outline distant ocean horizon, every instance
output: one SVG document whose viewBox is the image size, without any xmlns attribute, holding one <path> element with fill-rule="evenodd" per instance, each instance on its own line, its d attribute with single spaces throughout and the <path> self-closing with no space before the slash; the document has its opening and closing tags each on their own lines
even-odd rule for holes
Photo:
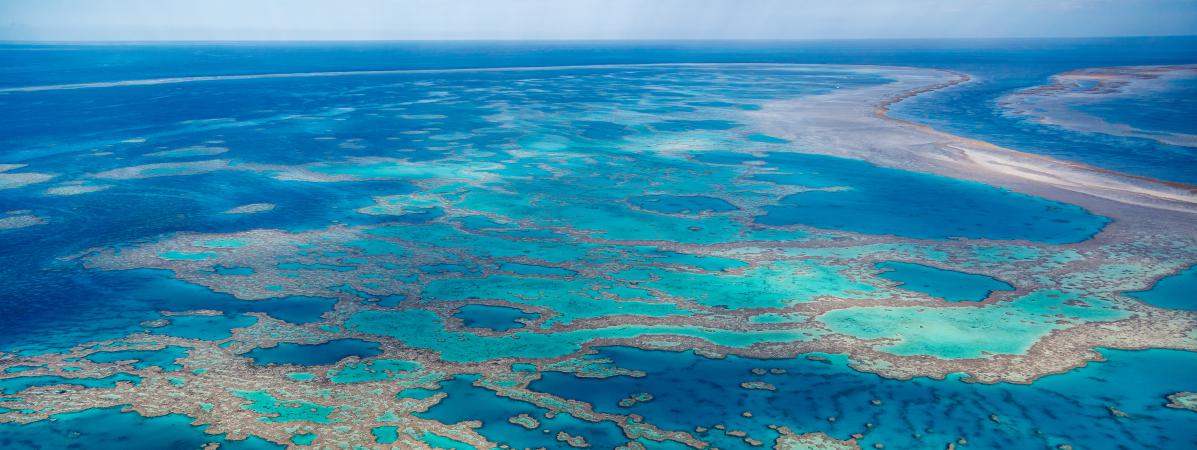
<svg viewBox="0 0 1197 450">
<path fill-rule="evenodd" d="M 890 112 L 897 117 L 922 123 L 943 131 L 1019 150 L 1080 162 L 1112 170 L 1169 181 L 1197 184 L 1197 153 L 1141 139 L 1081 136 L 1069 131 L 1028 125 L 1024 119 L 1007 117 L 996 102 L 1006 94 L 1048 83 L 1052 75 L 1080 68 L 1197 63 L 1197 36 L 1163 37 L 932 39 L 791 40 L 469 41 L 239 41 L 217 42 L 0 42 L 0 88 L 180 77 L 314 72 L 683 63 L 745 63 L 891 65 L 954 70 L 972 75 L 972 82 L 948 90 L 921 95 L 899 103 Z"/>
</svg>

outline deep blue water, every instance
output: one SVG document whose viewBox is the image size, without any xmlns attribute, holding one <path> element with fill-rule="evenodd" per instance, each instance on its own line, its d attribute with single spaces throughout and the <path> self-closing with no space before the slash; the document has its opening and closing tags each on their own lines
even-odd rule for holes
<svg viewBox="0 0 1197 450">
<path fill-rule="evenodd" d="M 150 330 L 155 333 L 210 339 L 222 339 L 228 336 L 230 327 L 250 325 L 255 321 L 252 317 L 239 315 L 246 312 L 263 312 L 281 320 L 302 323 L 318 320 L 320 315 L 332 309 L 333 299 L 301 297 L 287 297 L 248 302 L 172 278 L 160 271 L 143 270 L 110 272 L 69 270 L 61 269 L 48 271 L 35 271 L 10 280 L 7 287 L 14 294 L 25 285 L 24 292 L 42 295 L 45 301 L 33 302 L 18 301 L 15 297 L 0 297 L 1 320 L 8 332 L 0 335 L 0 347 L 8 351 L 32 354 L 66 350 L 82 342 L 115 339 L 141 330 L 140 322 L 162 318 L 158 311 L 184 311 L 210 309 L 226 312 L 225 316 L 212 317 L 196 316 L 172 316 L 170 326 Z"/>
<path fill-rule="evenodd" d="M 23 85 L 152 78 L 165 76 L 345 70 L 657 62 L 808 62 L 895 64 L 954 68 L 981 73 L 983 82 L 899 108 L 903 113 L 949 129 L 970 128 L 965 134 L 990 139 L 1021 139 L 1037 145 L 1068 134 L 1042 128 L 1025 129 L 996 111 L 992 101 L 1008 90 L 1042 83 L 1051 73 L 1083 66 L 1185 62 L 1192 59 L 1197 38 L 1174 39 L 747 43 L 527 43 L 115 45 L 0 45 L 0 83 Z M 111 338 L 124 334 L 154 310 L 175 309 L 173 296 L 158 294 L 175 289 L 133 276 L 79 272 L 75 264 L 57 259 L 91 248 L 110 246 L 177 231 L 228 232 L 257 228 L 318 229 L 331 223 L 364 224 L 395 219 L 355 213 L 374 195 L 395 195 L 416 190 L 400 180 L 304 184 L 302 189 L 252 173 L 221 172 L 180 177 L 149 178 L 82 196 L 56 197 L 41 195 L 42 186 L 5 190 L 0 197 L 0 211 L 31 209 L 50 220 L 46 225 L 0 233 L 0 325 L 15 332 L 0 337 L 0 343 L 49 338 L 79 330 L 78 336 L 92 335 L 88 330 L 109 329 Z M 140 147 L 102 147 L 115 140 L 153 134 L 156 147 L 193 146 L 206 125 L 200 121 L 180 128 L 178 122 L 192 119 L 255 121 L 271 119 L 279 111 L 318 111 L 330 99 L 292 94 L 316 90 L 351 105 L 363 79 L 347 78 L 304 78 L 41 92 L 34 102 L 0 94 L 0 141 L 5 163 L 29 163 L 31 168 L 52 167 L 62 181 L 104 170 L 158 160 L 142 156 Z M 293 165 L 342 157 L 346 150 L 309 139 L 313 131 L 296 124 L 268 134 L 250 125 L 219 130 L 222 147 L 254 149 L 235 156 L 242 161 Z M 939 229 L 934 220 L 835 222 L 840 215 L 817 214 L 818 209 L 790 208 L 765 219 L 774 223 L 791 223 L 795 217 L 831 227 L 925 237 L 978 234 L 975 213 L 956 221 L 954 229 Z M 337 134 L 364 136 L 371 148 L 396 149 L 414 160 L 444 157 L 445 150 L 412 142 L 389 144 L 384 137 L 430 123 L 393 121 L 348 113 Z M 1034 207 L 1014 204 L 1017 219 L 1002 224 L 996 239 L 1030 231 L 1056 243 L 1080 240 L 1095 231 L 1091 223 L 1058 224 L 1038 218 Z M 432 122 L 442 133 L 467 133 L 486 125 L 467 103 L 438 105 L 434 111 L 454 118 Z M 1185 158 L 1156 161 L 1167 153 L 1153 151 L 1145 166 L 1186 176 L 1197 173 Z M 505 74 L 437 75 L 466 88 L 491 86 Z M 277 204 L 273 211 L 244 215 L 218 214 L 230 208 L 257 201 Z M 603 99 L 602 94 L 577 88 L 554 94 L 562 101 Z M 973 207 L 965 189 L 936 211 L 948 213 Z M 594 138 L 614 138 L 628 131 L 592 123 L 585 129 Z M 1105 138 L 1078 137 L 1078 159 L 1102 150 L 1092 144 Z M 821 204 L 822 193 L 810 192 L 786 200 L 793 205 Z M 908 201 L 912 195 L 881 189 L 874 191 L 896 202 Z M 1122 148 L 1102 162 L 1116 164 L 1135 155 Z M 461 143 L 482 146 L 501 136 L 470 136 Z M 79 159 L 97 149 L 115 152 L 116 158 Z M 857 211 L 877 206 L 868 195 L 851 204 Z M 389 92 L 393 97 L 419 100 L 421 92 Z M 1051 233 L 1029 229 L 1027 224 L 1047 224 Z M 188 305 L 194 309 L 211 308 L 199 300 Z M 103 304 L 122 304 L 124 308 L 104 308 Z M 310 315 L 286 317 L 306 321 Z M 838 160 L 840 165 L 866 165 Z"/>
<path fill-rule="evenodd" d="M 484 423 L 479 433 L 491 440 L 521 447 L 570 448 L 555 438 L 557 430 L 586 437 L 589 443 L 596 448 L 613 448 L 628 441 L 619 428 L 610 423 L 592 423 L 579 420 L 566 414 L 560 414 L 551 419 L 544 417 L 546 410 L 530 404 L 499 396 L 492 391 L 471 385 L 477 376 L 461 376 L 441 383 L 442 390 L 449 395 L 435 406 L 424 413 L 416 413 L 417 416 L 451 424 L 469 420 L 480 420 Z M 540 429 L 531 430 L 519 425 L 509 423 L 509 418 L 525 413 L 540 422 L 542 429 L 553 430 L 547 434 Z"/>
<path fill-rule="evenodd" d="M 204 427 L 191 426 L 192 418 L 177 414 L 151 418 L 141 416 L 135 412 L 121 412 L 120 406 L 59 415 L 55 416 L 56 421 L 42 421 L 27 425 L 0 423 L 0 448 L 105 450 L 117 448 L 131 450 L 188 449 L 200 448 L 207 443 L 218 443 L 222 449 L 235 449 L 253 450 L 276 449 L 283 447 L 253 436 L 245 440 L 227 440 L 221 435 L 204 434 Z"/>
<path fill-rule="evenodd" d="M 81 386 L 91 388 L 114 388 L 120 381 L 135 384 L 141 383 L 141 377 L 124 373 L 117 373 L 103 378 L 69 378 L 50 375 L 32 376 L 6 379 L 0 380 L 0 394 L 13 394 L 28 388 L 38 386 L 66 385 Z"/>
<path fill-rule="evenodd" d="M 1197 265 L 1179 273 L 1163 278 L 1148 290 L 1128 293 L 1128 295 L 1138 298 L 1149 304 L 1163 308 L 1190 310 L 1197 310 Z"/>
<path fill-rule="evenodd" d="M 1168 83 L 1171 88 L 1165 91 L 1139 96 L 1130 96 L 1078 105 L 1077 109 L 1084 112 L 1112 122 L 1124 124 L 1150 132 L 1176 132 L 1190 134 L 1197 134 L 1197 121 L 1191 116 L 1191 112 L 1197 109 L 1197 79 L 1185 78 Z"/>
<path fill-rule="evenodd" d="M 355 339 L 337 339 L 314 345 L 299 344 L 284 342 L 269 348 L 257 348 L 243 355 L 252 359 L 258 365 L 284 364 L 303 365 L 310 366 L 331 364 L 351 356 L 366 358 L 376 356 L 382 353 L 377 343 Z"/>
<path fill-rule="evenodd" d="M 955 69 L 977 75 L 975 83 L 898 104 L 894 113 L 945 130 L 1015 148 L 1170 180 L 1197 182 L 1197 152 L 1144 140 L 1072 132 L 1005 116 L 994 102 L 1008 92 L 1044 83 L 1054 73 L 1083 67 L 1197 62 L 1197 38 L 1144 38 L 1138 39 L 799 42 L 469 43 L 62 45 L 0 44 L 0 87 L 206 75 L 388 69 L 680 62 L 773 62 L 891 64 Z M 949 381 L 893 381 L 808 361 L 707 360 L 690 355 L 606 349 L 618 362 L 650 373 L 644 380 L 621 378 L 598 382 L 552 372 L 534 386 L 565 397 L 593 400 L 599 410 L 623 411 L 615 403 L 635 392 L 650 391 L 658 398 L 631 408 L 655 422 L 687 430 L 751 410 L 758 418 L 735 426 L 763 436 L 770 421 L 845 437 L 869 422 L 878 426 L 865 442 L 940 446 L 962 434 L 981 446 L 1017 448 L 1029 444 L 1071 443 L 1081 448 L 1135 448 L 1163 442 L 1177 449 L 1197 445 L 1174 432 L 1191 424 L 1190 412 L 1163 409 L 1160 396 L 1170 389 L 1192 389 L 1193 357 L 1177 352 L 1108 352 L 1111 362 L 1047 378 L 1031 386 L 978 386 Z M 262 312 L 291 323 L 311 323 L 333 308 L 332 298 L 290 297 L 248 302 L 177 280 L 160 271 L 92 272 L 65 258 L 91 248 L 115 246 L 182 231 L 231 232 L 265 227 L 297 231 L 392 221 L 424 222 L 444 213 L 433 207 L 398 218 L 359 214 L 371 197 L 417 192 L 415 185 L 398 180 L 296 184 L 251 173 L 218 173 L 145 179 L 78 197 L 44 196 L 44 185 L 0 191 L 0 211 L 31 209 L 50 223 L 0 234 L 0 351 L 18 353 L 62 351 L 83 342 L 112 339 L 143 331 L 140 322 L 162 318 L 158 311 L 219 310 L 224 316 L 171 316 L 171 324 L 149 333 L 219 341 L 257 320 L 243 313 Z M 221 146 L 254 151 L 235 154 L 237 161 L 291 165 L 369 155 L 310 139 L 327 130 L 288 125 L 264 133 L 261 125 L 281 113 L 322 111 L 330 100 L 350 104 L 360 96 L 361 79 L 281 79 L 45 92 L 29 97 L 0 95 L 0 163 L 29 163 L 31 171 L 52 168 L 61 181 L 84 178 L 86 174 L 153 161 L 138 148 L 107 147 L 114 140 L 153 135 L 153 146 L 190 147 L 210 124 L 236 120 L 244 126 L 220 129 Z M 1065 243 L 1085 240 L 1106 222 L 1076 207 L 1029 199 L 972 184 L 876 168 L 862 163 L 818 157 L 773 156 L 766 163 L 803 175 L 761 177 L 784 184 L 849 184 L 860 188 L 834 199 L 819 191 L 795 194 L 757 219 L 764 224 L 796 224 L 933 239 L 958 236 Z M 63 448 L 76 443 L 70 432 L 80 430 L 88 448 L 155 448 L 145 437 L 161 433 L 190 448 L 217 438 L 202 435 L 178 415 L 156 420 L 99 409 L 25 427 L 0 423 L 0 447 Z M 475 131 L 486 126 L 468 101 L 435 107 L 452 120 L 394 121 L 348 111 L 338 134 L 363 136 L 369 146 L 415 161 L 438 160 L 451 152 L 436 145 L 386 141 L 387 136 L 425 126 L 465 135 L 456 145 L 495 149 L 493 161 L 509 157 Z M 499 439 L 548 446 L 559 445 L 551 435 L 526 431 L 505 421 L 518 411 L 541 412 L 458 379 L 443 383 L 451 397 L 425 414 L 447 422 L 484 419 L 483 434 Z M 259 363 L 325 364 L 350 355 L 374 356 L 377 346 L 357 343 L 314 349 L 291 344 L 257 352 Z M 669 197 L 638 203 L 644 209 L 676 214 L 729 212 L 735 206 L 699 197 Z M 1167 280 L 1139 297 L 1158 306 L 1191 309 L 1190 283 Z M 583 434 L 599 447 L 621 442 L 618 429 L 558 417 L 551 427 Z M 659 120 L 648 125 L 655 132 L 733 129 L 736 122 L 711 120 Z M 618 140 L 634 131 L 617 123 L 573 122 L 583 140 Z M 740 389 L 751 367 L 786 367 L 790 375 L 766 375 L 781 394 Z M 480 315 L 462 308 L 464 324 L 501 330 L 514 325 L 512 313 Z M 502 85 L 509 79 L 499 74 L 439 75 L 467 89 Z M 1098 112 L 1144 127 L 1178 119 L 1176 115 L 1118 114 L 1119 107 Z M 573 85 L 552 97 L 561 102 L 602 99 L 603 93 Z M 273 211 L 243 215 L 219 214 L 234 207 L 259 201 L 278 205 Z M 138 364 L 175 368 L 165 354 L 126 354 Z M 937 202 L 919 216 L 903 207 L 930 199 Z M 743 162 L 712 151 L 705 159 L 733 165 Z M 419 100 L 417 93 L 387 92 L 396 102 Z M 978 205 L 996 208 L 1005 221 L 994 223 Z M 1132 416 L 1115 420 L 1104 407 L 1113 404 Z M 87 152 L 114 151 L 111 158 L 86 159 Z M 868 401 L 875 398 L 899 408 L 875 408 Z M 118 432 L 134 427 L 149 432 L 133 436 Z M 778 142 L 758 136 L 749 141 L 770 145 Z M 924 438 L 909 437 L 909 429 L 923 429 Z M 480 218 L 466 226 L 496 226 Z M 1051 429 L 1056 435 L 1035 435 L 1035 428 Z M 546 114 L 565 113 L 545 103 Z M 440 265 L 448 273 L 466 266 Z M 60 379 L 24 380 L 52 384 Z"/>
<path fill-rule="evenodd" d="M 857 432 L 865 434 L 863 448 L 880 442 L 887 448 L 941 448 L 963 436 L 972 448 L 1054 448 L 1061 443 L 1088 449 L 1191 448 L 1197 445 L 1197 435 L 1180 431 L 1192 426 L 1191 411 L 1166 408 L 1165 396 L 1191 387 L 1197 360 L 1185 352 L 1161 350 L 1141 351 L 1101 351 L 1110 361 L 1043 378 L 1032 385 L 974 385 L 955 380 L 893 380 L 854 371 L 840 363 L 804 359 L 760 360 L 730 356 L 722 359 L 708 359 L 689 352 L 648 351 L 623 347 L 601 348 L 596 358 L 610 358 L 615 366 L 645 372 L 645 377 L 583 378 L 559 372 L 547 372 L 531 385 L 531 389 L 589 403 L 599 412 L 642 414 L 646 421 L 670 430 L 693 430 L 696 426 L 709 428 L 719 423 L 748 432 L 750 436 L 774 438 L 767 424 L 786 425 L 799 430 L 822 431 L 842 440 Z M 711 429 L 706 436 L 726 448 L 741 448 L 744 443 Z M 641 391 L 651 394 L 654 399 L 623 408 L 618 401 Z M 743 389 L 740 382 L 763 381 L 775 386 L 776 391 Z M 784 373 L 753 374 L 755 368 L 784 369 Z M 1107 407 L 1114 407 L 1130 415 L 1125 418 L 1115 417 Z M 741 416 L 744 411 L 752 412 L 752 419 Z"/>
<path fill-rule="evenodd" d="M 899 282 L 900 288 L 924 293 L 948 301 L 983 301 L 992 291 L 1003 290 L 1014 290 L 1012 285 L 988 276 L 948 270 L 912 263 L 892 261 L 886 261 L 874 265 L 880 269 L 888 269 L 877 276 Z"/>
<path fill-rule="evenodd" d="M 756 222 L 768 225 L 789 225 L 802 224 L 823 228 L 841 229 L 870 234 L 896 235 L 917 238 L 939 239 L 956 237 L 1000 239 L 1024 239 L 1057 244 L 1083 241 L 1100 230 L 1108 219 L 1089 214 L 1081 208 L 1006 191 L 993 189 L 986 185 L 876 166 L 859 161 L 815 155 L 792 153 L 775 153 L 763 159 L 769 166 L 778 168 L 783 173 L 758 175 L 753 178 L 776 183 L 813 187 L 851 186 L 851 190 L 838 192 L 818 191 L 801 192 L 782 198 L 779 205 L 764 207 L 766 214 L 757 218 Z M 917 214 L 908 213 L 912 207 L 919 209 Z M 717 153 L 699 158 L 720 157 Z M 1002 221 L 993 221 L 992 217 L 1003 217 Z"/>
<path fill-rule="evenodd" d="M 518 309 L 500 306 L 482 305 L 465 305 L 459 309 L 455 316 L 461 319 L 465 327 L 484 328 L 501 332 L 524 327 L 522 323 L 515 320 L 520 318 L 535 319 L 537 315 L 524 312 Z"/>
<path fill-rule="evenodd" d="M 131 45 L 87 44 L 53 46 L 18 44 L 0 45 L 0 86 L 22 86 L 185 76 L 326 71 L 573 65 L 678 62 L 747 62 L 877 64 L 945 68 L 976 74 L 977 81 L 959 89 L 934 94 L 899 104 L 894 114 L 931 124 L 944 130 L 1022 150 L 1090 163 L 1101 167 L 1177 181 L 1197 182 L 1197 152 L 1142 139 L 1090 136 L 1003 116 L 995 101 L 1007 92 L 1046 83 L 1050 75 L 1078 68 L 1130 65 L 1180 64 L 1197 62 L 1197 37 L 1152 37 L 1148 38 L 912 40 L 807 41 L 569 42 L 427 42 L 224 44 L 153 44 Z M 211 98 L 214 109 L 243 99 L 223 95 Z M 149 108 L 157 114 L 171 115 L 169 108 Z M 113 112 L 130 115 L 130 108 Z M 56 113 L 71 114 L 70 108 Z"/>
</svg>

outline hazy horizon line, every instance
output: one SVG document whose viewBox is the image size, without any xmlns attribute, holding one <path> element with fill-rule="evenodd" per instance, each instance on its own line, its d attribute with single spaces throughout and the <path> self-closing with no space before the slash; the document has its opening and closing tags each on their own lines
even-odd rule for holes
<svg viewBox="0 0 1197 450">
<path fill-rule="evenodd" d="M 957 37 L 847 37 L 815 38 L 811 37 L 793 38 L 724 37 L 716 38 L 674 37 L 644 38 L 542 38 L 534 39 L 512 38 L 465 38 L 359 39 L 350 38 L 306 39 L 142 39 L 116 40 L 92 39 L 84 40 L 15 39 L 0 39 L 0 44 L 93 44 L 186 43 L 305 43 L 344 42 L 379 43 L 424 42 L 622 42 L 676 42 L 681 41 L 700 42 L 806 42 L 847 41 L 964 41 L 995 40 L 1075 40 L 1100 39 L 1197 38 L 1197 34 L 1161 34 L 1159 35 L 1094 35 L 1072 36 L 979 36 Z"/>
</svg>

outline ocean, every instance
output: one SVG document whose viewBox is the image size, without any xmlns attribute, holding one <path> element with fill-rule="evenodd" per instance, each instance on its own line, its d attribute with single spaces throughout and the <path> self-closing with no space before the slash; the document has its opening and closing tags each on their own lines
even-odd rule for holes
<svg viewBox="0 0 1197 450">
<path fill-rule="evenodd" d="M 1197 179 L 1197 149 L 1184 143 L 1193 130 L 1196 37 L 1165 38 L 840 41 L 718 41 L 0 44 L 0 448 L 192 448 L 209 442 L 240 449 L 297 446 L 686 448 L 808 445 L 907 448 L 1194 448 L 1197 336 L 1192 314 L 1197 297 L 1184 288 L 1197 260 L 1192 196 Z M 1144 95 L 1091 93 L 1091 84 L 1071 86 L 1085 101 L 1027 114 L 1010 105 L 1009 96 L 1048 85 L 1072 70 L 1150 65 L 1178 78 Z M 884 101 L 930 86 L 889 107 L 888 118 L 875 111 Z M 1007 171 L 996 155 L 1028 164 Z"/>
</svg>

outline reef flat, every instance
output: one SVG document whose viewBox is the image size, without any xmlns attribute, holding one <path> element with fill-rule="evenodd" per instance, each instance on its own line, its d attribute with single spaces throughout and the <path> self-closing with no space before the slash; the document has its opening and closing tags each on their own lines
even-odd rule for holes
<svg viewBox="0 0 1197 450">
<path fill-rule="evenodd" d="M 1154 140 L 1167 144 L 1185 147 L 1197 147 L 1197 131 L 1189 115 L 1197 82 L 1197 65 L 1175 65 L 1171 66 L 1149 66 L 1093 68 L 1075 70 L 1053 76 L 1049 84 L 1014 92 L 1002 98 L 1001 105 L 1009 114 L 1028 116 L 1039 122 L 1085 132 L 1093 132 Z"/>
<path fill-rule="evenodd" d="M 221 445 L 333 448 L 944 448 L 1191 447 L 1195 437 L 1175 432 L 1194 425 L 1191 371 L 1197 369 L 1197 321 L 1187 284 L 1197 260 L 1197 197 L 1193 186 L 1130 175 L 963 138 L 887 115 L 897 101 L 968 84 L 969 74 L 924 68 L 836 65 L 734 64 L 650 65 L 468 70 L 336 72 L 167 78 L 3 89 L 0 106 L 43 101 L 47 111 L 85 95 L 118 90 L 163 96 L 179 112 L 145 128 L 82 124 L 73 146 L 94 159 L 12 168 L 45 175 L 11 182 L 39 199 L 125 207 L 92 209 L 122 229 L 112 237 L 53 255 L 73 283 L 114 285 L 122 317 L 106 316 L 106 305 L 78 306 L 63 322 L 13 333 L 0 340 L 0 427 L 37 431 L 92 415 L 114 422 L 144 420 L 166 430 L 184 417 Z M 75 211 L 64 207 L 17 214 L 46 222 L 1 233 L 51 233 Z M 70 186 L 105 186 L 64 197 L 35 186 L 53 179 Z M 187 443 L 197 434 L 175 431 Z"/>
</svg>

